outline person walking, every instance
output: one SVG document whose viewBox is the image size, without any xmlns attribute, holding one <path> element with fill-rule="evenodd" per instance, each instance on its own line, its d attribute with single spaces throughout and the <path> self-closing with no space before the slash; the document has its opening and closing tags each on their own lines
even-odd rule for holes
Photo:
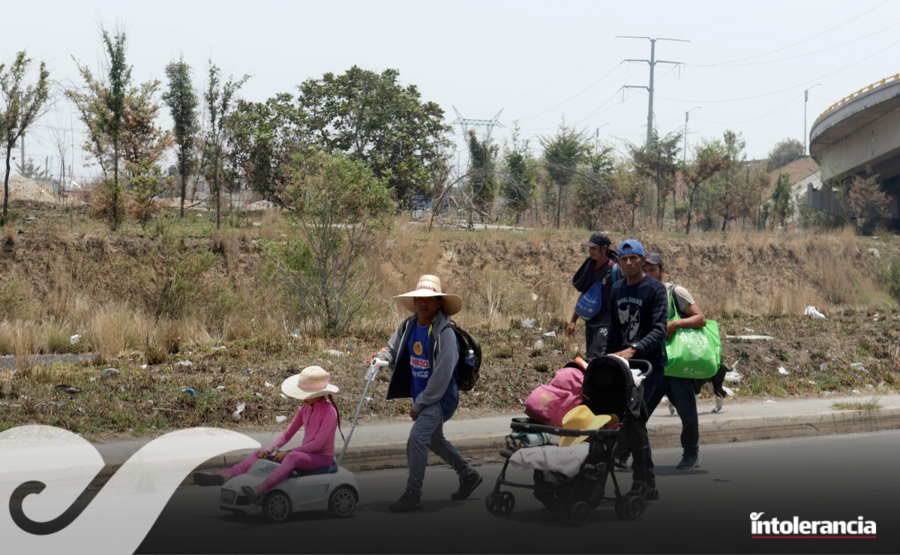
<svg viewBox="0 0 900 555">
<path fill-rule="evenodd" d="M 645 274 L 643 267 L 646 259 L 644 249 L 640 242 L 629 239 L 620 243 L 618 250 L 618 266 L 626 278 L 613 284 L 610 297 L 610 326 L 606 344 L 602 354 L 613 354 L 626 359 L 636 358 L 645 360 L 651 364 L 652 372 L 643 381 L 644 390 L 643 399 L 646 404 L 662 381 L 667 359 L 665 348 L 665 338 L 668 312 L 665 285 Z M 631 492 L 647 500 L 659 499 L 648 442 L 647 447 L 633 452 L 633 480 Z"/>
<path fill-rule="evenodd" d="M 610 248 L 611 244 L 611 239 L 603 233 L 593 233 L 587 242 L 582 243 L 582 247 L 588 247 L 589 256 L 573 277 L 572 284 L 581 294 L 579 300 L 583 297 L 586 292 L 597 283 L 601 284 L 602 303 L 596 315 L 585 321 L 585 338 L 586 342 L 585 357 L 588 361 L 600 355 L 606 342 L 610 320 L 609 304 L 610 295 L 613 284 L 612 269 L 616 262 L 616 251 Z M 567 338 L 573 337 L 577 322 L 581 318 L 575 310 L 566 329 Z"/>
<path fill-rule="evenodd" d="M 683 457 L 675 468 L 682 469 L 699 468 L 701 463 L 699 456 L 699 424 L 694 384 L 695 380 L 671 376 L 664 376 L 662 382 L 647 402 L 648 414 L 652 415 L 663 397 L 666 396 L 681 418 L 682 424 L 681 442 L 683 449 Z M 695 302 L 690 292 L 681 286 L 665 282 L 665 268 L 663 258 L 657 253 L 647 253 L 644 268 L 645 273 L 664 284 L 667 292 L 668 317 L 666 339 L 670 339 L 678 329 L 702 329 L 706 324 L 706 317 Z"/>
<path fill-rule="evenodd" d="M 367 365 L 377 356 L 393 366 L 386 399 L 413 398 L 413 404 L 409 414 L 414 422 L 407 443 L 407 455 L 409 470 L 406 492 L 389 508 L 393 512 L 408 512 L 422 509 L 421 495 L 429 448 L 456 471 L 460 482 L 459 489 L 450 496 L 455 500 L 464 500 L 482 483 L 483 478 L 458 452 L 443 434 L 442 427 L 453 415 L 459 404 L 459 398 L 455 372 L 459 357 L 459 347 L 454 330 L 449 327 L 451 316 L 459 312 L 463 300 L 458 296 L 442 292 L 440 278 L 432 275 L 422 275 L 414 291 L 393 297 L 399 305 L 414 314 L 402 322 L 383 351 L 366 357 Z"/>
</svg>

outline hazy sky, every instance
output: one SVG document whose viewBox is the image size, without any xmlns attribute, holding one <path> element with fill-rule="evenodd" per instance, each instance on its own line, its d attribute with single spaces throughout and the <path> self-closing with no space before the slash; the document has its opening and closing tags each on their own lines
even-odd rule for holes
<svg viewBox="0 0 900 555">
<path fill-rule="evenodd" d="M 626 58 L 649 59 L 650 41 L 614 38 L 619 34 L 682 39 L 691 43 L 657 41 L 655 57 L 685 65 L 656 65 L 655 123 L 661 134 L 683 129 L 690 108 L 688 143 L 732 129 L 743 133 L 750 158 L 763 158 L 777 141 L 789 137 L 803 141 L 804 90 L 820 82 L 809 94 L 807 130 L 824 109 L 850 93 L 900 71 L 900 1 L 882 0 L 613 2 L 589 1 L 341 1 L 218 1 L 91 2 L 3 2 L 0 60 L 9 63 L 22 48 L 34 59 L 47 61 L 52 79 L 67 83 L 79 79 L 73 57 L 96 68 L 100 52 L 98 21 L 124 24 L 128 32 L 128 57 L 136 82 L 165 78 L 164 65 L 181 54 L 194 68 L 196 86 L 203 87 L 209 58 L 227 73 L 253 75 L 240 94 L 251 101 L 263 101 L 279 92 L 295 92 L 296 84 L 327 72 L 342 73 L 354 64 L 373 71 L 396 68 L 403 84 L 417 84 L 424 98 L 443 106 L 448 124 L 456 119 L 452 105 L 466 118 L 489 119 L 503 109 L 494 137 L 501 141 L 517 119 L 526 138 L 553 133 L 562 119 L 594 134 L 622 149 L 624 140 L 642 144 L 646 135 L 648 95 L 644 89 L 620 90 L 623 85 L 647 86 L 650 72 L 646 63 L 621 63 Z M 45 156 L 56 154 L 48 127 L 67 127 L 74 114 L 62 98 L 28 142 L 26 155 L 43 165 Z M 91 174 L 94 170 L 78 166 L 77 174 Z M 74 126 L 80 143 L 82 136 L 76 119 Z M 84 155 L 78 150 L 75 161 L 80 165 Z"/>
</svg>

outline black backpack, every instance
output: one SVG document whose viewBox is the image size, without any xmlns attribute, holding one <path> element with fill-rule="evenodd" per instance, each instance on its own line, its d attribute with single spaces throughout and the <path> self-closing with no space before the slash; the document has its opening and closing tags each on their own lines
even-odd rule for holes
<svg viewBox="0 0 900 555">
<path fill-rule="evenodd" d="M 480 375 L 480 368 L 482 360 L 482 352 L 480 342 L 469 333 L 461 328 L 455 321 L 452 320 L 448 326 L 453 330 L 456 335 L 459 348 L 459 356 L 456 371 L 456 378 L 459 391 L 469 391 L 473 389 Z"/>
</svg>

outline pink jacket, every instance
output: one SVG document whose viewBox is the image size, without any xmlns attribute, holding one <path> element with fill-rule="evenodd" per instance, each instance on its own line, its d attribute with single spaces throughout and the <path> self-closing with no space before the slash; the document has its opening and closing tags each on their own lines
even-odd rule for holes
<svg viewBox="0 0 900 555">
<path fill-rule="evenodd" d="M 279 438 L 268 447 L 267 451 L 271 452 L 276 447 L 283 447 L 296 433 L 299 429 L 305 425 L 305 432 L 301 446 L 290 450 L 333 457 L 334 453 L 334 442 L 338 419 L 337 410 L 326 397 L 321 397 L 319 401 L 312 405 L 303 404 L 288 428 Z"/>
<path fill-rule="evenodd" d="M 530 395 L 525 403 L 526 414 L 536 420 L 546 422 L 560 427 L 563 418 L 568 412 L 582 403 L 583 381 L 583 374 L 580 370 L 572 368 L 563 368 L 558 371 L 549 385 L 538 386 Z"/>
</svg>

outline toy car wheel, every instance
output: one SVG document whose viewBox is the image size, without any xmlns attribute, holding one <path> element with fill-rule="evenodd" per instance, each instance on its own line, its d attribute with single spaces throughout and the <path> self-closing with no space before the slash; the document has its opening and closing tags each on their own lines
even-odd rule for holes
<svg viewBox="0 0 900 555">
<path fill-rule="evenodd" d="M 575 526 L 582 526 L 586 524 L 589 518 L 590 508 L 586 502 L 582 501 L 578 501 L 573 506 L 569 515 L 570 522 Z"/>
<path fill-rule="evenodd" d="M 503 492 L 500 499 L 499 504 L 500 510 L 500 514 L 504 515 L 508 515 L 514 510 L 515 504 L 515 499 L 514 495 L 510 492 Z"/>
<path fill-rule="evenodd" d="M 498 492 L 491 492 L 485 499 L 485 503 L 487 510 L 492 514 L 497 514 L 500 510 L 500 502 L 501 494 Z"/>
<path fill-rule="evenodd" d="M 624 505 L 624 511 L 626 514 L 626 518 L 630 520 L 638 520 L 643 516 L 645 505 L 643 499 L 638 496 L 628 496 Z"/>
<path fill-rule="evenodd" d="M 338 518 L 345 518 L 351 516 L 355 509 L 358 500 L 356 495 L 350 487 L 342 486 L 334 490 L 329 501 L 329 512 L 334 516 Z"/>
<path fill-rule="evenodd" d="M 271 522 L 280 523 L 286 521 L 292 513 L 292 504 L 288 495 L 281 491 L 274 491 L 265 496 L 261 504 L 263 509 L 264 516 Z"/>
</svg>

